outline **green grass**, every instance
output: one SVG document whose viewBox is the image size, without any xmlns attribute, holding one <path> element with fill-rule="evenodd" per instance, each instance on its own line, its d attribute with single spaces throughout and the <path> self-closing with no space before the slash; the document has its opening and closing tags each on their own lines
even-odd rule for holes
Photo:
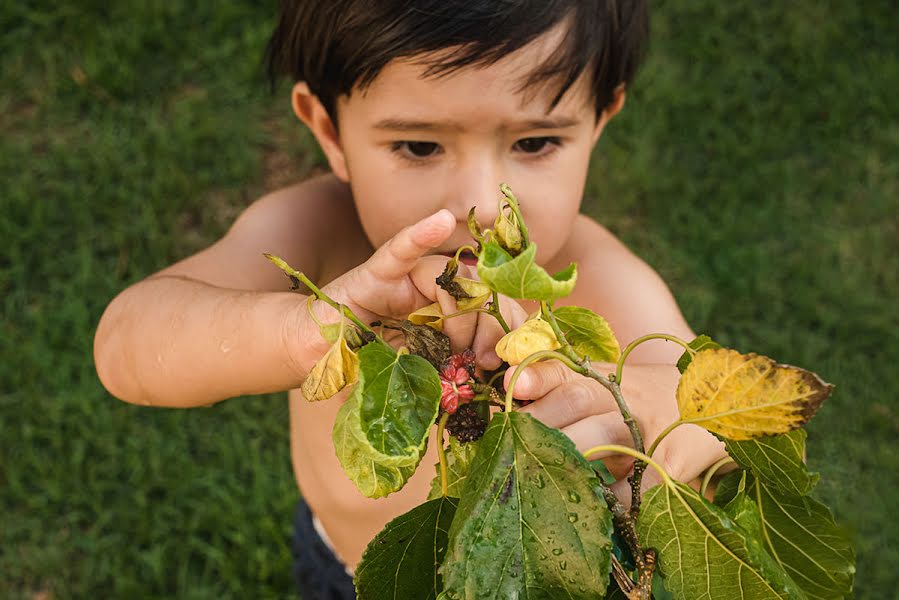
<svg viewBox="0 0 899 600">
<path fill-rule="evenodd" d="M 119 3 L 81 2 L 78 7 L 32 8 L 21 2 L 0 11 L 0 238 L 0 303 L 0 596 L 7 598 L 218 598 L 285 597 L 291 594 L 289 535 L 296 490 L 289 463 L 286 402 L 283 395 L 232 400 L 209 409 L 167 411 L 134 407 L 110 399 L 96 379 L 90 354 L 94 327 L 106 303 L 122 288 L 218 237 L 240 209 L 266 189 L 307 173 L 321 158 L 291 114 L 285 93 L 270 97 L 258 67 L 274 9 L 240 4 Z M 894 94 L 899 75 L 899 19 L 888 1 L 827 4 L 805 0 L 766 8 L 751 2 L 683 1 L 660 3 L 655 13 L 651 58 L 601 142 L 589 180 L 586 211 L 608 225 L 668 280 L 692 326 L 727 344 L 816 370 L 838 389 L 809 427 L 809 461 L 823 476 L 817 493 L 856 536 L 858 552 L 857 598 L 881 598 L 899 584 L 899 525 L 889 510 L 899 483 L 899 310 L 899 160 L 899 107 Z"/>
</svg>

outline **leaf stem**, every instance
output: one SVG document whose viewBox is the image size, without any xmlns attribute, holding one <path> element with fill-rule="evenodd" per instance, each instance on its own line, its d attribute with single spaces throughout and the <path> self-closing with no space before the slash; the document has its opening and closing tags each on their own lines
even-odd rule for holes
<svg viewBox="0 0 899 600">
<path fill-rule="evenodd" d="M 686 351 L 695 354 L 694 350 L 690 348 L 687 342 L 675 336 L 661 333 L 655 333 L 642 336 L 634 340 L 625 347 L 620 356 L 617 365 L 615 376 L 615 381 L 620 384 L 622 378 L 622 374 L 624 363 L 628 355 L 638 346 L 644 342 L 655 339 L 662 339 L 674 342 L 684 347 Z"/>
<path fill-rule="evenodd" d="M 322 300 L 339 312 L 342 316 L 348 318 L 358 327 L 362 330 L 372 335 L 383 344 L 389 346 L 366 324 L 361 321 L 347 306 L 338 304 L 313 283 L 305 274 L 292 268 L 288 263 L 279 257 L 268 253 L 263 253 L 264 256 L 281 269 L 290 277 L 301 282 L 312 291 L 316 298 Z"/>
<path fill-rule="evenodd" d="M 682 420 L 678 419 L 663 430 L 657 437 L 651 445 L 647 453 L 651 457 L 662 440 L 672 431 L 677 427 L 685 423 Z"/>
<path fill-rule="evenodd" d="M 480 307 L 475 308 L 471 308 L 458 311 L 445 316 L 443 318 L 444 321 L 448 319 L 457 317 L 466 314 L 478 312 L 481 312 L 489 314 L 494 314 L 492 310 L 486 308 Z"/>
<path fill-rule="evenodd" d="M 447 461 L 444 446 L 444 432 L 450 413 L 444 412 L 440 419 L 437 431 L 438 455 L 440 467 L 441 481 L 441 490 L 443 498 L 447 496 L 448 486 Z"/>
<path fill-rule="evenodd" d="M 660 475 L 665 483 L 670 486 L 674 486 L 674 482 L 661 466 L 644 453 L 635 450 L 626 446 L 611 444 L 593 446 L 581 454 L 586 458 L 592 454 L 599 452 L 612 452 L 624 454 L 646 463 L 654 468 Z"/>
<path fill-rule="evenodd" d="M 500 310 L 498 292 L 492 289 L 491 307 L 489 311 L 497 320 L 505 333 L 509 333 L 511 330 L 501 314 Z"/>
<path fill-rule="evenodd" d="M 579 366 L 564 355 L 554 350 L 544 350 L 532 354 L 526 357 L 517 367 L 511 378 L 510 383 L 506 391 L 505 406 L 506 412 L 511 412 L 513 407 L 513 394 L 515 385 L 519 376 L 528 365 L 544 358 L 553 358 L 559 360 L 575 371 L 580 372 Z"/>
<path fill-rule="evenodd" d="M 704 497 L 709 484 L 717 471 L 722 467 L 731 462 L 736 462 L 729 456 L 725 456 L 710 467 L 705 474 L 700 489 L 700 495 Z"/>
</svg>

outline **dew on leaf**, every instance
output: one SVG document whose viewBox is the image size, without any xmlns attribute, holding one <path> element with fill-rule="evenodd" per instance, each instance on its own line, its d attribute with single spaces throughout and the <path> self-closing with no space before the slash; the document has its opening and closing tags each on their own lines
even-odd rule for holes
<svg viewBox="0 0 899 600">
<path fill-rule="evenodd" d="M 553 555 L 559 556 L 560 555 L 564 552 L 562 548 L 561 547 L 557 547 L 552 550 Z"/>
<path fill-rule="evenodd" d="M 580 501 L 580 496 L 574 491 L 569 491 L 568 494 L 568 499 L 573 503 L 579 503 Z"/>
<path fill-rule="evenodd" d="M 578 514 L 575 512 L 569 512 L 567 516 L 568 520 L 570 523 L 574 523 L 578 521 Z"/>
</svg>

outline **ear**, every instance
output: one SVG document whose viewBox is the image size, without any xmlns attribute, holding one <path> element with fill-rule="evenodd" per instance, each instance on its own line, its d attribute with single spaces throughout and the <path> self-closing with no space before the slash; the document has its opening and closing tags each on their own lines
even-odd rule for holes
<svg viewBox="0 0 899 600">
<path fill-rule="evenodd" d="M 612 101 L 606 106 L 597 121 L 593 136 L 593 144 L 596 144 L 605 126 L 611 118 L 615 116 L 624 106 L 626 94 L 625 88 L 625 84 L 621 83 L 615 88 Z"/>
<path fill-rule="evenodd" d="M 291 96 L 292 107 L 297 117 L 310 129 L 323 151 L 335 176 L 345 182 L 349 180 L 345 156 L 341 146 L 337 129 L 334 122 L 322 103 L 311 91 L 308 85 L 304 82 L 297 82 L 292 89 Z"/>
</svg>

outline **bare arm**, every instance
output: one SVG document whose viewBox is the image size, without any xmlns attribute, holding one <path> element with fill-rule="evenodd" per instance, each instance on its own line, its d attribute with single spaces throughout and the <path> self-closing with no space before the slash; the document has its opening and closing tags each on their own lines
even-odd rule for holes
<svg viewBox="0 0 899 600">
<path fill-rule="evenodd" d="M 683 316 L 673 295 L 664 281 L 651 267 L 635 255 L 607 230 L 587 217 L 581 217 L 576 225 L 575 256 L 587 257 L 578 263 L 579 281 L 576 293 L 582 305 L 593 308 L 608 321 L 622 346 L 641 336 L 651 333 L 669 333 L 690 342 L 695 335 Z M 641 345 L 628 357 L 628 364 L 651 363 L 674 364 L 684 349 L 675 343 L 655 340 Z"/>
<path fill-rule="evenodd" d="M 116 297 L 101 318 L 94 344 L 95 364 L 102 382 L 112 394 L 128 402 L 175 407 L 199 406 L 236 395 L 288 389 L 298 386 L 327 348 L 305 307 L 306 297 L 283 292 L 287 279 L 260 255 L 267 250 L 282 256 L 316 281 L 319 274 L 313 259 L 321 256 L 320 247 L 334 254 L 350 241 L 335 246 L 333 220 L 346 217 L 335 213 L 340 193 L 347 193 L 332 177 L 309 181 L 309 201 L 325 200 L 297 211 L 296 195 L 276 194 L 258 201 L 240 217 L 228 235 L 208 249 L 137 284 Z M 331 298 L 346 305 L 364 321 L 403 317 L 435 300 L 435 278 L 442 270 L 446 259 L 423 256 L 446 241 L 457 225 L 451 213 L 443 210 L 401 230 L 360 265 L 348 271 L 322 288 Z M 325 321 L 338 319 L 335 310 L 320 306 Z"/>
<path fill-rule="evenodd" d="M 284 390 L 298 386 L 322 350 L 324 342 L 308 321 L 303 303 L 306 297 L 284 291 L 288 280 L 261 255 L 263 251 L 277 252 L 298 265 L 306 265 L 314 278 L 317 266 L 310 261 L 310 244 L 314 242 L 312 226 L 304 216 L 317 196 L 329 192 L 315 181 L 274 193 L 256 202 L 238 219 L 226 236 L 210 247 L 126 289 L 111 302 L 101 318 L 94 341 L 95 364 L 102 383 L 115 396 L 128 402 L 171 407 L 188 407 L 206 405 L 233 396 Z M 299 336 L 306 344 L 292 344 L 288 352 L 289 336 Z"/>
</svg>

